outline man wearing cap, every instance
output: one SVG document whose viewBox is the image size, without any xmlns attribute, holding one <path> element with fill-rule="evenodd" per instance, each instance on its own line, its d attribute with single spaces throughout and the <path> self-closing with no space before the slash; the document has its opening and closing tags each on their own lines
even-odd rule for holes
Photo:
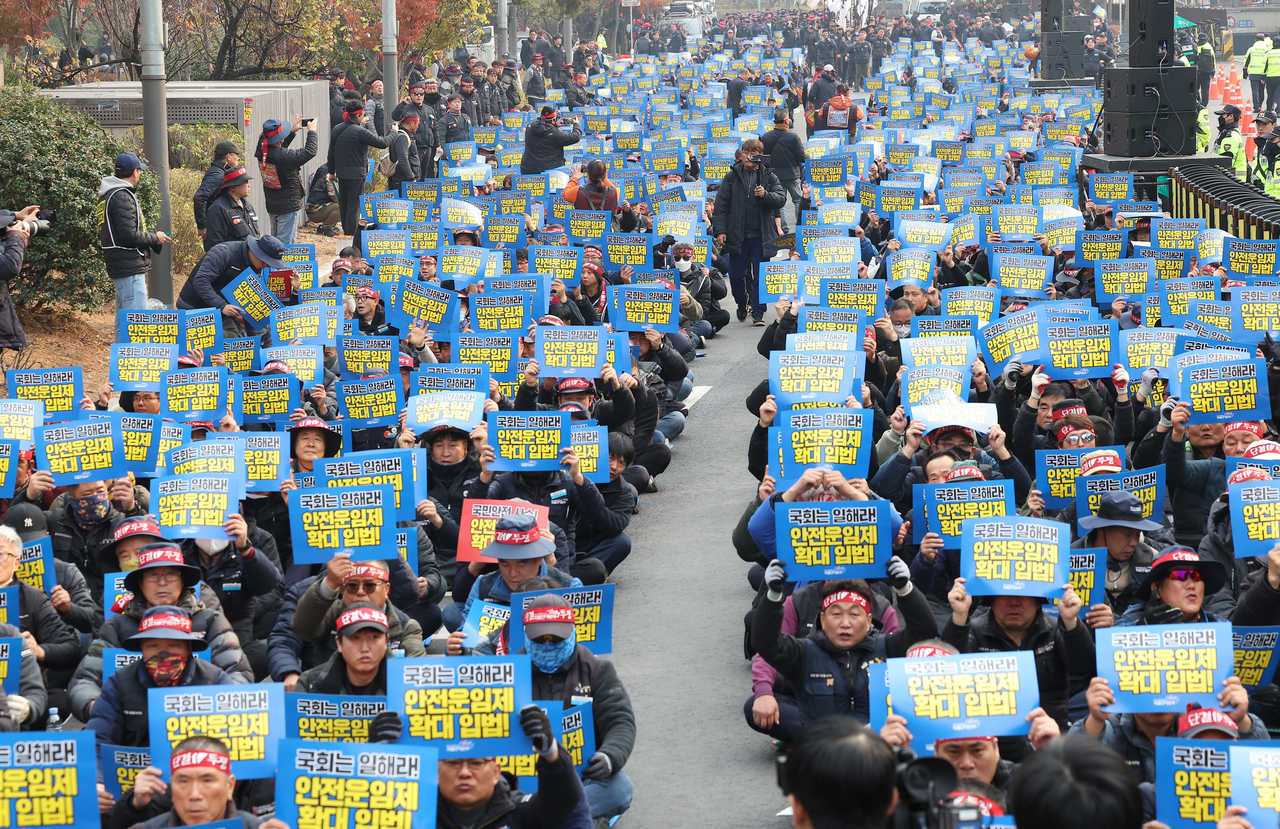
<svg viewBox="0 0 1280 829">
<path fill-rule="evenodd" d="M 489 123 L 489 114 L 486 101 L 476 88 L 474 79 L 469 75 L 460 78 L 458 94 L 462 101 L 462 111 L 473 126 L 482 127 Z"/>
<path fill-rule="evenodd" d="M 108 274 L 112 278 L 116 297 L 116 341 L 121 339 L 118 319 L 120 310 L 146 309 L 147 305 L 146 271 L 150 268 L 151 254 L 172 240 L 164 231 L 148 232 L 136 190 L 142 172 L 148 168 L 132 153 L 123 153 L 115 158 L 113 174 L 102 179 L 98 193 L 98 237 Z M 29 207 L 24 213 L 32 212 Z"/>
<path fill-rule="evenodd" d="M 392 113 L 392 121 L 401 123 L 401 129 L 412 137 L 412 144 L 418 155 L 419 180 L 433 177 L 435 170 L 435 124 L 439 113 L 436 107 L 439 103 L 438 83 L 434 78 L 410 85 L 409 93 L 395 108 Z M 416 126 L 412 129 L 404 121 L 409 114 L 415 114 L 419 117 Z M 427 85 L 431 85 L 432 101 L 427 102 Z"/>
<path fill-rule="evenodd" d="M 262 133 L 255 149 L 255 156 L 258 160 L 263 182 L 265 205 L 270 221 L 270 232 L 288 246 L 295 242 L 302 209 L 306 201 L 307 194 L 301 169 L 316 156 L 318 136 L 316 130 L 308 129 L 303 149 L 287 149 L 305 123 L 299 114 L 291 124 L 270 118 L 263 124 Z"/>
<path fill-rule="evenodd" d="M 337 620 L 347 608 L 356 603 L 365 602 L 373 605 L 384 613 L 388 621 L 388 648 L 392 656 L 426 656 L 423 629 L 417 620 L 393 606 L 389 600 L 393 575 L 390 568 L 395 567 L 394 579 L 413 582 L 412 572 L 402 560 L 354 562 L 345 554 L 339 554 L 326 565 L 323 576 L 315 581 L 300 598 L 291 622 L 292 629 L 304 640 L 313 644 L 317 665 L 327 662 L 336 650 L 333 644 Z"/>
<path fill-rule="evenodd" d="M 571 115 L 567 123 L 571 124 L 571 129 L 568 133 L 560 129 L 556 107 L 549 104 L 541 107 L 538 119 L 528 126 L 525 131 L 525 146 L 521 161 L 520 170 L 522 175 L 538 174 L 565 165 L 564 147 L 579 143 L 582 137 L 582 131 L 576 117 Z"/>
<path fill-rule="evenodd" d="M 198 236 L 202 239 L 206 236 L 206 215 L 207 205 L 219 192 L 226 172 L 238 166 L 243 152 L 232 140 L 222 140 L 215 147 L 213 161 L 205 173 L 201 183 L 193 197 L 193 207 Z"/>
<path fill-rule="evenodd" d="M 1255 113 L 1260 112 L 1264 109 L 1266 101 L 1265 84 L 1266 57 L 1271 48 L 1268 37 L 1263 33 L 1256 33 L 1255 42 L 1251 44 L 1246 53 L 1242 73 L 1243 79 L 1250 81 L 1251 89 L 1252 108 Z"/>
<path fill-rule="evenodd" d="M 186 564 L 181 550 L 172 542 L 164 541 L 144 546 L 138 555 L 138 566 L 125 576 L 125 586 L 129 593 L 126 605 L 103 623 L 73 678 L 69 690 L 72 714 L 86 723 L 103 688 L 103 651 L 107 648 L 121 648 L 130 637 L 139 632 L 143 619 L 152 608 L 177 606 L 188 616 L 191 627 L 188 632 L 200 637 L 210 648 L 209 662 L 226 672 L 233 683 L 253 683 L 253 671 L 244 655 L 232 626 L 220 611 L 210 609 L 196 596 L 195 589 L 201 575 L 197 569 Z"/>
<path fill-rule="evenodd" d="M 974 598 L 968 594 L 963 577 L 954 579 L 948 598 L 953 612 L 940 637 L 965 653 L 1033 651 L 1039 687 L 1041 708 L 1065 731 L 1068 724 L 1068 700 L 1074 694 L 1084 690 L 1084 680 L 1096 673 L 1094 642 L 1087 626 L 1080 623 L 1081 600 L 1069 584 L 1064 585 L 1064 595 L 1058 602 L 1058 616 L 1056 620 L 1043 612 L 1042 599 L 1028 596 L 995 596 L 989 599 L 990 612 L 972 617 L 970 613 Z M 1020 757 L 1008 756 L 1015 761 Z"/>
<path fill-rule="evenodd" d="M 386 613 L 374 604 L 363 601 L 356 601 L 344 608 L 337 616 L 334 624 L 336 649 L 332 657 L 324 664 L 308 670 L 299 676 L 294 691 L 298 693 L 386 696 L 386 663 L 388 648 L 389 623 Z"/>
<path fill-rule="evenodd" d="M 416 504 L 418 518 L 430 521 L 434 529 L 436 520 L 440 520 L 440 529 L 451 526 L 452 532 L 437 532 L 434 539 L 436 556 L 445 584 L 453 585 L 456 567 L 457 532 L 461 519 L 466 487 L 484 468 L 480 453 L 487 440 L 487 428 L 482 424 L 469 433 L 452 426 L 439 426 L 416 437 L 417 443 L 428 450 L 427 498 Z"/>
<path fill-rule="evenodd" d="M 1133 493 L 1125 491 L 1103 493 L 1097 514 L 1082 517 L 1079 522 L 1086 530 L 1072 545 L 1072 549 L 1105 548 L 1107 560 L 1104 602 L 1095 602 L 1087 611 L 1085 621 L 1093 628 L 1110 626 L 1133 602 L 1143 575 L 1158 555 L 1142 534 L 1161 530 L 1162 524 L 1143 518 L 1143 504 Z M 1109 474 L 1123 471 L 1118 454 L 1111 450 L 1100 450 L 1082 457 L 1082 467 L 1087 463 L 1091 474 Z M 1075 521 L 1074 512 L 1070 516 L 1064 515 L 1060 518 L 1069 522 Z"/>
<path fill-rule="evenodd" d="M 150 746 L 147 689 L 155 687 L 230 685 L 234 681 L 227 673 L 209 661 L 193 658 L 193 652 L 208 650 L 208 643 L 193 627 L 191 615 L 183 606 L 159 605 L 148 609 L 138 623 L 137 632 L 123 641 L 123 649 L 142 654 L 138 661 L 115 671 L 105 682 L 85 727 L 95 732 L 97 745 Z"/>
<path fill-rule="evenodd" d="M 398 125 L 393 123 L 389 152 L 391 160 L 396 164 L 395 170 L 388 178 L 388 189 L 398 194 L 402 183 L 422 180 L 419 148 L 411 137 L 419 133 L 420 117 L 417 112 L 406 111 Z"/>
<path fill-rule="evenodd" d="M 1221 709 L 1197 709 L 1195 718 L 1175 712 L 1149 713 L 1107 713 L 1103 707 L 1114 704 L 1114 694 L 1106 678 L 1092 677 L 1086 695 L 1089 715 L 1071 726 L 1070 734 L 1083 733 L 1095 737 L 1121 755 L 1139 783 L 1156 783 L 1155 745 L 1158 737 L 1182 736 L 1183 726 L 1191 733 L 1185 736 L 1196 736 L 1205 731 L 1218 731 L 1230 739 L 1251 740 L 1269 740 L 1269 733 L 1260 718 L 1249 715 L 1249 695 L 1238 677 L 1232 676 L 1223 681 L 1223 688 L 1217 695 Z M 1201 711 L 1214 711 L 1215 716 Z"/>
<path fill-rule="evenodd" d="M 1246 160 L 1243 143 L 1240 133 L 1241 110 L 1233 104 L 1227 104 L 1215 112 L 1218 117 L 1218 133 L 1211 145 L 1211 153 L 1224 156 L 1231 160 L 1231 167 L 1237 176 L 1242 179 L 1245 177 L 1245 168 Z M 1277 55 L 1276 63 L 1280 72 L 1280 55 Z M 1280 73 L 1275 80 L 1280 81 Z"/>
<path fill-rule="evenodd" d="M 525 580 L 535 576 L 552 578 L 559 587 L 581 587 L 584 582 L 568 574 L 567 569 L 558 569 L 547 563 L 548 557 L 556 552 L 555 536 L 549 530 L 541 530 L 533 513 L 516 513 L 498 518 L 493 539 L 482 551 L 483 555 L 498 560 L 497 572 L 484 572 L 487 568 L 482 562 L 472 562 L 465 570 L 460 569 L 455 583 L 454 604 L 445 607 L 442 616 L 447 630 L 458 631 L 475 601 L 484 601 L 509 606 L 511 597 Z M 467 588 L 465 602 L 459 601 L 463 586 Z"/>
<path fill-rule="evenodd" d="M 541 52 L 534 52 L 532 65 L 526 68 L 523 88 L 529 104 L 536 108 L 546 100 L 546 79 L 544 73 L 545 54 Z"/>
<path fill-rule="evenodd" d="M 204 736 L 192 736 L 173 746 L 170 758 L 170 784 L 163 783 L 160 769 L 153 766 L 143 769 L 134 780 L 133 786 L 104 818 L 102 826 L 112 829 L 134 826 L 138 829 L 165 829 L 169 827 L 202 825 L 227 820 L 243 824 L 244 829 L 290 829 L 283 821 L 275 818 L 263 820 L 252 811 L 239 809 L 236 800 L 237 782 L 231 771 L 231 757 L 227 746 L 220 739 Z"/>
<path fill-rule="evenodd" d="M 285 245 L 273 236 L 251 237 L 245 240 L 226 242 L 213 248 L 202 257 L 182 288 L 175 306 L 180 309 L 217 308 L 235 324 L 243 319 L 243 311 L 222 297 L 221 289 L 247 268 L 259 273 L 265 268 L 287 269 L 287 265 L 282 258 L 286 251 Z"/>
<path fill-rule="evenodd" d="M 203 244 L 206 252 L 218 244 L 230 241 L 241 241 L 259 235 L 257 214 L 249 199 L 252 180 L 246 167 L 240 166 L 228 171 L 224 176 L 223 185 L 218 196 L 209 203 L 207 214 L 207 231 Z"/>
</svg>

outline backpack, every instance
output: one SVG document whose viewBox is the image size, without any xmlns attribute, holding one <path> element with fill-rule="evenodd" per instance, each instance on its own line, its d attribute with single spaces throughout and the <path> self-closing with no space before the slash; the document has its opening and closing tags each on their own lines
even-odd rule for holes
<svg viewBox="0 0 1280 829">
<path fill-rule="evenodd" d="M 1196 61 L 1197 72 L 1201 74 L 1212 74 L 1215 70 L 1215 59 L 1211 51 L 1202 49 L 1198 51 Z"/>
<path fill-rule="evenodd" d="M 600 211 L 605 210 L 612 211 L 618 206 L 618 191 L 616 187 L 610 187 L 606 190 L 601 190 L 595 185 L 589 183 L 580 186 L 576 195 L 574 205 L 575 209 Z"/>
<path fill-rule="evenodd" d="M 394 141 L 389 148 L 378 155 L 377 163 L 377 170 L 386 178 L 391 178 L 397 170 L 398 164 L 397 160 L 392 158 L 391 149 L 395 146 Z"/>
</svg>

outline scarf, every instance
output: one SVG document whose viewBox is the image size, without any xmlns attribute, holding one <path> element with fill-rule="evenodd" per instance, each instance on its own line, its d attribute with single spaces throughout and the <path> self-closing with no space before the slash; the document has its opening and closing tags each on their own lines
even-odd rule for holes
<svg viewBox="0 0 1280 829">
<path fill-rule="evenodd" d="M 576 648 L 576 630 L 569 637 L 560 642 L 543 643 L 530 641 L 526 643 L 526 649 L 534 666 L 544 674 L 553 674 L 563 666 L 573 654 Z"/>
<path fill-rule="evenodd" d="M 189 658 L 188 656 L 167 651 L 163 651 L 144 661 L 144 667 L 158 687 L 173 687 L 177 685 L 185 671 Z"/>
</svg>

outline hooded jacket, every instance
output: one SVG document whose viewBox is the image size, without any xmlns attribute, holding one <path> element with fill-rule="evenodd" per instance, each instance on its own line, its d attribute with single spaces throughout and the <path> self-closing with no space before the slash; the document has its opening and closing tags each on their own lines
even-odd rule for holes
<svg viewBox="0 0 1280 829">
<path fill-rule="evenodd" d="M 73 676 L 68 690 L 72 713 L 83 722 L 89 722 L 91 707 L 103 691 L 103 651 L 107 648 L 123 648 L 125 640 L 138 633 L 142 617 L 149 605 L 141 595 L 135 595 L 121 613 L 106 620 L 91 643 L 88 652 Z M 210 648 L 201 654 L 201 659 L 226 672 L 233 684 L 246 684 L 254 682 L 254 675 L 231 625 L 221 613 L 207 608 L 191 589 L 185 589 L 176 604 L 191 613 L 192 633 L 202 635 Z"/>
<path fill-rule="evenodd" d="M 146 230 L 146 225 L 134 185 L 113 175 L 102 178 L 98 195 L 97 221 L 99 243 L 102 249 L 108 275 L 115 279 L 146 273 L 150 266 L 151 256 L 150 248 L 160 244 L 157 234 Z"/>
<path fill-rule="evenodd" d="M 579 143 L 582 137 L 582 131 L 579 123 L 574 123 L 570 132 L 564 132 L 554 123 L 548 124 L 540 119 L 526 128 L 524 150 L 521 161 L 520 170 L 522 175 L 539 174 L 565 165 L 564 147 Z"/>
</svg>

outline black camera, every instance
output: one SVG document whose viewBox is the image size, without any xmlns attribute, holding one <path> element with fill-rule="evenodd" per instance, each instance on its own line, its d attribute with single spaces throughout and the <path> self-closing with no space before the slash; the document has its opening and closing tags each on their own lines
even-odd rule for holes
<svg viewBox="0 0 1280 829">
<path fill-rule="evenodd" d="M 978 806 L 956 804 L 949 801 L 958 781 L 954 766 L 945 759 L 934 757 L 918 758 L 914 751 L 904 748 L 895 748 L 898 760 L 897 783 L 900 799 L 890 821 L 891 829 L 982 829 L 985 821 Z"/>
<path fill-rule="evenodd" d="M 307 119 L 303 119 L 299 122 L 303 126 L 310 126 L 316 120 L 313 118 L 308 118 Z"/>
<path fill-rule="evenodd" d="M 764 165 L 768 163 L 770 157 L 763 154 L 753 154 L 746 157 L 746 159 L 752 163 L 760 165 Z"/>
<path fill-rule="evenodd" d="M 14 216 L 8 225 L 4 228 L 5 232 L 16 229 L 23 229 L 33 238 L 48 235 L 51 231 L 51 225 L 57 222 L 57 210 L 42 210 L 37 212 L 35 220 L 20 221 Z"/>
</svg>

